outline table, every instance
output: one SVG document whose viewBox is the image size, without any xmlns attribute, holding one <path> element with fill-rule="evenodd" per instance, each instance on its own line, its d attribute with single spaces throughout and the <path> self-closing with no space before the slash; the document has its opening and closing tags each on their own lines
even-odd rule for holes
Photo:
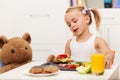
<svg viewBox="0 0 120 80">
<path fill-rule="evenodd" d="M 2 74 L 0 74 L 0 80 L 118 80 L 119 78 L 119 70 L 118 72 L 119 68 L 119 65 L 117 64 L 113 64 L 110 69 L 105 69 L 105 71 L 103 75 L 98 76 L 91 74 L 80 74 L 76 71 L 60 71 L 58 74 L 50 76 L 39 77 L 26 75 L 24 73 L 25 70 L 29 69 L 33 66 L 42 64 L 45 62 L 32 62 L 28 63 L 24 65 L 9 71 Z"/>
</svg>

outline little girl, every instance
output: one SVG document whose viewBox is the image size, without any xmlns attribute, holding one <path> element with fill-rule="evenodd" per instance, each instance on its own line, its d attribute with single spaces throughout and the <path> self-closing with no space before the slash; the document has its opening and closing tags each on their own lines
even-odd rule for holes
<svg viewBox="0 0 120 80">
<path fill-rule="evenodd" d="M 74 6 L 69 8 L 68 8 L 65 14 L 65 18 L 64 16 L 65 21 L 69 28 L 72 33 L 73 33 L 74 37 L 68 40 L 66 44 L 65 50 L 65 54 L 67 54 L 71 56 L 74 61 L 90 61 L 90 57 L 93 52 L 97 52 L 99 50 L 104 50 L 105 56 L 105 66 L 106 68 L 110 68 L 111 64 L 112 65 L 114 58 L 114 51 L 110 49 L 104 39 L 102 39 L 102 38 L 92 34 L 91 33 L 89 30 L 89 26 L 92 22 L 91 12 L 92 13 L 93 13 L 96 25 L 97 30 L 99 30 L 100 22 L 100 17 L 98 12 L 97 9 L 93 8 L 94 9 L 87 9 L 86 7 L 80 6 Z M 50 55 L 48 58 L 48 61 L 52 59 L 53 57 L 54 59 L 54 55 Z"/>
</svg>

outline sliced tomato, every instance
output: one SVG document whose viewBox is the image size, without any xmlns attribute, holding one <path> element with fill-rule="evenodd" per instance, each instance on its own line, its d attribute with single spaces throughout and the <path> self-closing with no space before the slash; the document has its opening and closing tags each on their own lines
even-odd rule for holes
<svg viewBox="0 0 120 80">
<path fill-rule="evenodd" d="M 75 65 L 67 65 L 68 70 L 69 69 L 72 69 L 78 67 Z"/>
<path fill-rule="evenodd" d="M 57 59 L 61 59 L 66 58 L 69 56 L 66 54 L 59 54 L 57 57 Z"/>
</svg>

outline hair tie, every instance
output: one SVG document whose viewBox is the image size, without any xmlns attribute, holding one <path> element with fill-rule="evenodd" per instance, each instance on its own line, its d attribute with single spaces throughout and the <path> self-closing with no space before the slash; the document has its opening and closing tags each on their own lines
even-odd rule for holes
<svg viewBox="0 0 120 80">
<path fill-rule="evenodd" d="M 82 11 L 83 14 L 85 15 L 88 9 L 88 8 L 87 9 L 86 5 Z"/>
</svg>

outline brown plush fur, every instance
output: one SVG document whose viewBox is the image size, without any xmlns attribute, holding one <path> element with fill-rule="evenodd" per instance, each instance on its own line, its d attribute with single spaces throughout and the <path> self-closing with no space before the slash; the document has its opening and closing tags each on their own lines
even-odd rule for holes
<svg viewBox="0 0 120 80">
<path fill-rule="evenodd" d="M 31 41 L 31 37 L 29 33 L 23 33 L 25 34 L 21 37 L 14 37 L 10 39 L 8 39 L 4 36 L 0 36 L 0 49 L 1 47 L 0 56 L 0 60 L 6 65 L 4 66 L 0 69 L 0 73 L 2 73 L 10 70 L 22 65 L 27 63 L 31 61 L 32 59 L 32 50 L 30 45 Z"/>
</svg>

